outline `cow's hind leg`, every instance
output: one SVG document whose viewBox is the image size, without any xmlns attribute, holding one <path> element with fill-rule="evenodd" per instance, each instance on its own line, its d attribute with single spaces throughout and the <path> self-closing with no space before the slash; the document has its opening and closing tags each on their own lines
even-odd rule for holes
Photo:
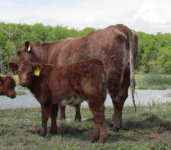
<svg viewBox="0 0 171 150">
<path fill-rule="evenodd" d="M 75 123 L 77 121 L 81 121 L 81 117 L 80 108 L 81 104 L 78 104 L 74 106 L 75 108 Z M 66 117 L 65 112 L 65 106 L 61 106 L 60 104 L 60 120 L 65 120 Z"/>
<path fill-rule="evenodd" d="M 119 131 L 119 130 L 122 126 L 122 112 L 125 100 L 127 99 L 128 95 L 128 90 L 130 83 L 130 73 L 129 69 L 128 69 L 124 71 L 124 74 L 123 79 L 121 85 L 115 85 L 113 82 L 109 81 L 108 88 L 109 93 L 112 99 L 113 104 L 114 108 L 113 121 L 111 124 L 113 127 L 113 131 Z"/>
<path fill-rule="evenodd" d="M 65 106 L 59 105 L 60 109 L 60 120 L 65 120 L 66 116 L 65 113 Z"/>
<path fill-rule="evenodd" d="M 92 142 L 96 142 L 99 138 L 99 140 L 101 143 L 105 143 L 107 139 L 107 131 L 105 119 L 104 108 L 105 110 L 104 105 L 102 101 L 88 101 L 89 107 L 94 117 L 95 121 L 95 127 L 93 131 L 92 140 Z"/>
<path fill-rule="evenodd" d="M 128 95 L 127 92 L 123 91 L 121 90 L 123 89 L 121 89 L 116 97 L 114 97 L 112 101 L 114 106 L 113 122 L 112 124 L 113 126 L 113 131 L 120 131 L 118 130 L 122 128 L 122 114 L 124 103 Z"/>
<path fill-rule="evenodd" d="M 57 132 L 57 126 L 56 122 L 58 110 L 58 105 L 56 104 L 52 105 L 51 104 L 50 113 L 51 120 L 50 133 L 52 134 L 56 134 Z"/>
</svg>

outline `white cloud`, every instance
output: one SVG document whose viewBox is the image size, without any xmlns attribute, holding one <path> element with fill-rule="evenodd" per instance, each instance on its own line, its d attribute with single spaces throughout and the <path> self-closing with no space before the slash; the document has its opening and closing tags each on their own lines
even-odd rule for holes
<svg viewBox="0 0 171 150">
<path fill-rule="evenodd" d="M 171 10 L 171 1 L 169 0 L 152 0 L 90 0 L 71 0 L 73 1 L 65 0 L 48 0 L 50 1 L 42 0 L 36 0 L 38 1 L 30 0 L 23 0 L 25 1 L 17 0 L 8 0 L 8 2 L 0 0 L 0 21 L 10 22 L 25 23 L 34 24 L 32 23 L 40 22 L 44 24 L 55 25 L 59 24 L 70 27 L 78 28 L 80 29 L 88 26 L 90 27 L 103 28 L 109 25 L 113 24 L 122 23 L 136 30 L 141 31 L 152 33 L 159 32 L 171 32 L 171 16 L 170 18 Z"/>
<path fill-rule="evenodd" d="M 143 21 L 148 22 L 152 24 L 161 25 L 167 24 L 169 23 L 170 25 L 171 21 L 171 1 L 169 0 L 164 0 L 166 1 L 161 0 L 155 1 L 157 0 L 148 0 L 150 1 L 146 2 L 143 4 L 142 5 L 138 11 L 137 16 L 137 17 L 142 19 Z"/>
</svg>

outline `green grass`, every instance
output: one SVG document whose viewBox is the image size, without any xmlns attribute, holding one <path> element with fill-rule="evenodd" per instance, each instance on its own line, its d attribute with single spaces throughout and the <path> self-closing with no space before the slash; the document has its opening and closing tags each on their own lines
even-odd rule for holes
<svg viewBox="0 0 171 150">
<path fill-rule="evenodd" d="M 74 108 L 70 107 L 67 107 L 67 117 L 65 121 L 57 120 L 58 124 L 58 134 L 54 135 L 48 134 L 45 138 L 31 132 L 39 129 L 41 122 L 40 108 L 20 109 L 16 109 L 0 110 L 0 150 L 7 149 L 11 150 L 15 149 L 20 150 L 20 149 L 45 150 L 81 150 L 114 150 L 112 149 L 121 150 L 148 150 L 171 149 L 171 103 L 161 104 L 163 105 L 158 104 L 151 106 L 138 106 L 138 110 L 135 114 L 133 107 L 125 107 L 123 113 L 123 129 L 118 132 L 113 132 L 109 125 L 113 111 L 113 108 L 107 107 L 105 111 L 106 117 L 106 121 L 108 126 L 108 130 L 109 136 L 106 144 L 94 143 L 94 144 L 90 142 L 92 130 L 94 125 L 92 121 L 92 116 L 90 112 L 87 108 L 82 108 L 81 112 L 83 120 L 82 122 L 74 122 Z"/>
<path fill-rule="evenodd" d="M 169 88 L 171 88 L 171 75 L 166 75 L 150 74 L 147 74 L 143 75 L 136 75 L 136 80 L 137 88 L 140 89 L 154 89 L 163 90 Z"/>
<path fill-rule="evenodd" d="M 24 95 L 28 93 L 24 91 L 18 91 L 17 89 L 17 95 Z"/>
</svg>

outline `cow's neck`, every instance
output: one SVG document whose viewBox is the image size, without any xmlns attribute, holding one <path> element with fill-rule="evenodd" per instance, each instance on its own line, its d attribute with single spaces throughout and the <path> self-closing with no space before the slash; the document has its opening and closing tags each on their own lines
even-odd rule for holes
<svg viewBox="0 0 171 150">
<path fill-rule="evenodd" d="M 48 62 L 48 56 L 50 49 L 49 50 L 48 46 L 44 45 L 40 45 L 35 47 L 36 50 L 34 52 L 34 56 L 35 54 L 34 59 L 35 62 L 46 63 Z"/>
</svg>

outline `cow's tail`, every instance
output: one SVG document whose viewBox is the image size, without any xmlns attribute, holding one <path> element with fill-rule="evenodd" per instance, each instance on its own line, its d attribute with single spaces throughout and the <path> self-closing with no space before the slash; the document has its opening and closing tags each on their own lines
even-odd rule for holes
<svg viewBox="0 0 171 150">
<path fill-rule="evenodd" d="M 134 97 L 135 91 L 135 83 L 136 85 L 135 81 L 135 77 L 134 75 L 135 69 L 135 65 L 136 57 L 138 49 L 138 40 L 137 36 L 134 32 L 133 30 L 131 35 L 130 33 L 129 39 L 129 43 L 130 49 L 129 53 L 130 57 L 129 56 L 130 60 L 130 87 L 133 103 L 133 104 L 136 112 L 136 106 Z"/>
</svg>

